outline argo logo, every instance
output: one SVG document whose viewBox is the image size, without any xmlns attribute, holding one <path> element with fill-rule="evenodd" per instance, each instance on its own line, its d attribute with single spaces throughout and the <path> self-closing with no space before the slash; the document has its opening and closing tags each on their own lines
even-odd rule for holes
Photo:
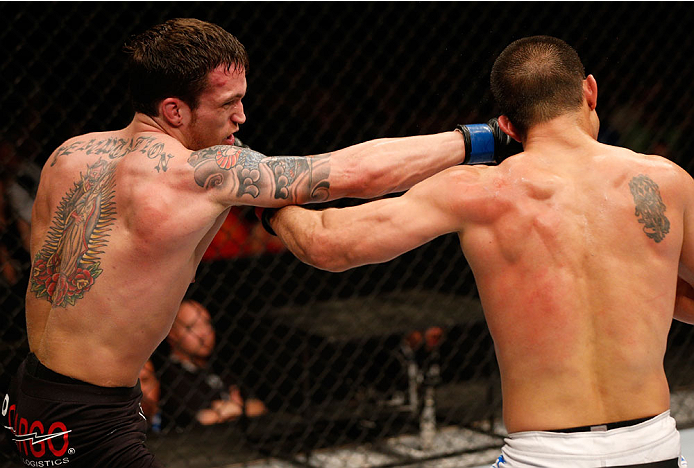
<svg viewBox="0 0 694 468">
<path fill-rule="evenodd" d="M 2 417 L 6 419 L 7 423 L 4 427 L 12 432 L 16 436 L 12 439 L 16 444 L 20 455 L 29 456 L 29 452 L 35 457 L 43 457 L 48 449 L 53 456 L 57 457 L 61 457 L 68 451 L 69 443 L 68 435 L 71 431 L 61 422 L 55 422 L 46 427 L 43 422 L 39 421 L 30 422 L 24 418 L 19 418 L 14 404 L 10 405 L 9 395 L 6 395 L 3 401 L 2 408 Z"/>
</svg>

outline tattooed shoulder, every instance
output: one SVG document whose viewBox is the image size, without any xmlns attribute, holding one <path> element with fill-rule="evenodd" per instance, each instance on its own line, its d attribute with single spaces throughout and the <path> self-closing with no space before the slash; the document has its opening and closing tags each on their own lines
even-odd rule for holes
<svg viewBox="0 0 694 468">
<path fill-rule="evenodd" d="M 238 186 L 239 195 L 247 193 L 256 198 L 260 192 L 258 184 L 260 177 L 260 171 L 259 167 L 260 161 L 266 156 L 252 150 L 235 146 L 219 145 L 192 152 L 187 161 L 194 169 L 194 179 L 197 185 L 207 190 L 228 185 Z"/>
<path fill-rule="evenodd" d="M 662 199 L 658 185 L 648 176 L 641 174 L 631 179 L 629 186 L 635 205 L 635 215 L 638 219 L 639 223 L 643 224 L 643 232 L 657 243 L 661 242 L 669 232 L 670 228 L 670 220 L 665 216 L 666 206 Z"/>
<path fill-rule="evenodd" d="M 166 150 L 164 142 L 154 136 L 141 136 L 133 138 L 107 137 L 103 136 L 73 140 L 60 146 L 54 153 L 50 165 L 54 166 L 60 158 L 76 153 L 91 155 L 102 156 L 111 160 L 117 160 L 129 154 L 138 152 L 157 162 L 154 168 L 159 172 L 168 170 L 169 161 L 175 156 Z"/>
<path fill-rule="evenodd" d="M 311 157 L 277 157 L 267 158 L 262 154 L 249 149 L 232 146 L 216 146 L 191 153 L 187 161 L 194 169 L 194 179 L 197 185 L 207 190 L 216 189 L 228 190 L 237 198 L 248 195 L 256 199 L 264 190 L 275 199 L 290 200 L 294 202 L 301 201 L 323 201 L 329 198 L 330 154 Z"/>
</svg>

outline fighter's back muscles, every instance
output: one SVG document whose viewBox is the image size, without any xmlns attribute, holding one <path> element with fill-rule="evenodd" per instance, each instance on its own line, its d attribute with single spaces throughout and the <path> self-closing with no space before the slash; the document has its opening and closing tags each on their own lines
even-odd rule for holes
<svg viewBox="0 0 694 468">
<path fill-rule="evenodd" d="M 197 263 L 191 254 L 222 210 L 206 201 L 192 179 L 192 171 L 185 161 L 186 152 L 176 140 L 156 133 L 136 133 L 127 130 L 84 135 L 69 140 L 54 152 L 44 167 L 34 210 L 31 248 L 33 257 L 32 273 L 27 294 L 27 322 L 30 347 L 44 363 L 56 371 L 100 385 L 132 386 L 142 364 L 164 336 Z M 190 195 L 197 187 L 198 197 Z"/>
<path fill-rule="evenodd" d="M 36 197 L 39 202 L 34 219 L 36 232 L 45 233 L 45 237 L 34 236 L 32 248 L 34 260 L 29 291 L 39 298 L 44 298 L 57 307 L 72 305 L 88 291 L 94 281 L 103 271 L 100 265 L 100 255 L 107 246 L 116 215 L 115 193 L 116 189 L 115 171 L 119 160 L 127 155 L 140 152 L 156 162 L 154 169 L 165 172 L 173 155 L 165 151 L 164 144 L 152 136 L 140 136 L 133 138 L 109 137 L 90 134 L 67 142 L 56 150 L 49 160 L 44 171 L 43 189 L 48 191 L 49 180 L 70 176 L 62 171 L 51 175 L 58 161 L 77 153 L 88 158 L 78 176 L 64 193 L 52 216 L 49 229 L 45 229 L 49 199 L 55 201 L 57 194 L 51 192 L 51 196 Z"/>
</svg>

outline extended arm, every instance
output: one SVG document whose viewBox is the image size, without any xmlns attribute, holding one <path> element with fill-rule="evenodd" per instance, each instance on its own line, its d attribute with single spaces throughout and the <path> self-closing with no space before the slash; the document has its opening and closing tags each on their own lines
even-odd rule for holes
<svg viewBox="0 0 694 468">
<path fill-rule="evenodd" d="M 307 157 L 266 157 L 250 149 L 233 146 L 216 146 L 191 153 L 187 161 L 194 169 L 195 182 L 207 190 L 214 191 L 214 196 L 224 205 L 237 205 L 241 204 L 270 207 L 326 201 L 342 197 L 365 198 L 374 198 L 388 193 L 406 190 L 418 182 L 446 168 L 463 162 L 465 158 L 464 139 L 460 132 L 452 131 L 439 134 L 374 140 L 352 146 L 330 153 Z"/>
<path fill-rule="evenodd" d="M 289 206 L 278 211 L 271 222 L 277 234 L 292 252 L 302 261 L 319 268 L 331 271 L 340 271 L 367 264 L 386 262 L 441 235 L 460 230 L 462 223 L 450 199 L 450 191 L 454 185 L 451 179 L 464 168 L 452 168 L 434 176 L 419 184 L 400 197 L 382 199 L 353 207 L 315 211 L 295 206 Z"/>
</svg>

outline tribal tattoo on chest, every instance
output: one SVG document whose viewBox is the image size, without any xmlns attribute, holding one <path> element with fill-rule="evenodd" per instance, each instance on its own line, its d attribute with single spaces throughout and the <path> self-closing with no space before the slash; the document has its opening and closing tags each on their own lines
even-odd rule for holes
<svg viewBox="0 0 694 468">
<path fill-rule="evenodd" d="M 194 176 L 196 184 L 206 189 L 221 189 L 233 191 L 238 198 L 247 194 L 256 199 L 263 190 L 271 190 L 273 198 L 300 202 L 305 201 L 318 202 L 328 200 L 330 193 L 330 184 L 328 179 L 330 172 L 330 154 L 311 157 L 281 157 L 267 158 L 262 154 L 249 149 L 232 146 L 217 146 L 193 152 L 187 161 L 194 169 Z"/>
<path fill-rule="evenodd" d="M 635 216 L 638 218 L 638 222 L 644 225 L 643 230 L 646 235 L 657 243 L 661 242 L 669 232 L 670 228 L 670 222 L 665 215 L 666 207 L 662 200 L 658 186 L 651 178 L 646 175 L 639 175 L 631 179 L 629 185 L 635 204 Z"/>
<path fill-rule="evenodd" d="M 76 152 L 100 156 L 97 161 L 87 166 L 85 171 L 62 198 L 52 219 L 44 244 L 34 258 L 30 281 L 30 291 L 39 299 L 44 298 L 56 307 L 72 306 L 88 292 L 102 271 L 100 258 L 108 244 L 109 235 L 116 216 L 115 192 L 115 172 L 119 160 L 129 154 L 139 152 L 151 159 L 157 160 L 156 171 L 166 171 L 172 155 L 164 151 L 164 144 L 153 137 L 139 137 L 132 139 L 115 138 L 82 140 L 60 147 L 54 154 L 51 166 L 55 165 L 58 158 L 68 156 Z"/>
</svg>

